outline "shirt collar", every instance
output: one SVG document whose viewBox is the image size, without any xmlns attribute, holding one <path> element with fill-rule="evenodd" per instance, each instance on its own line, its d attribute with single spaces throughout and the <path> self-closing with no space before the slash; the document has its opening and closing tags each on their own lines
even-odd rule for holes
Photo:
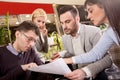
<svg viewBox="0 0 120 80">
<path fill-rule="evenodd" d="M 12 43 L 9 43 L 7 47 L 6 45 L 7 48 L 12 54 L 17 55 L 19 54 L 15 48 L 13 47 Z"/>
<path fill-rule="evenodd" d="M 81 23 L 80 25 L 79 23 L 77 35 L 78 34 L 80 33 L 80 27 Z"/>
</svg>

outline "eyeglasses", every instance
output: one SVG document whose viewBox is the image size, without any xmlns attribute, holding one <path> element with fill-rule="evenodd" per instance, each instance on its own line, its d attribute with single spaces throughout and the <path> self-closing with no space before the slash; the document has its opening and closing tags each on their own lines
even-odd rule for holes
<svg viewBox="0 0 120 80">
<path fill-rule="evenodd" d="M 24 33 L 22 31 L 22 34 L 26 37 L 28 42 L 35 42 L 37 41 L 33 38 L 28 36 Z"/>
</svg>

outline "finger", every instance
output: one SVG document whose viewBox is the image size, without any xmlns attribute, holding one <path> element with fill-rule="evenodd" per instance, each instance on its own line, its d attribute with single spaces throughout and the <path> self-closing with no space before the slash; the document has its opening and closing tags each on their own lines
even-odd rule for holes
<svg viewBox="0 0 120 80">
<path fill-rule="evenodd" d="M 30 68 L 35 67 L 38 65 L 35 63 L 32 63 L 28 64 L 29 69 Z"/>
<path fill-rule="evenodd" d="M 78 79 L 77 80 L 81 79 L 80 78 L 80 77 L 76 75 L 72 76 L 69 78 L 72 80 Z"/>
<path fill-rule="evenodd" d="M 80 75 L 76 73 L 73 72 L 69 74 L 65 74 L 64 76 L 72 80 L 78 79 L 79 80 L 81 79 Z"/>
<path fill-rule="evenodd" d="M 61 58 L 60 57 L 58 53 L 54 53 L 52 57 L 53 60 L 57 58 Z"/>
<path fill-rule="evenodd" d="M 52 58 L 56 58 L 61 57 L 57 54 L 52 56 L 54 57 Z"/>
</svg>

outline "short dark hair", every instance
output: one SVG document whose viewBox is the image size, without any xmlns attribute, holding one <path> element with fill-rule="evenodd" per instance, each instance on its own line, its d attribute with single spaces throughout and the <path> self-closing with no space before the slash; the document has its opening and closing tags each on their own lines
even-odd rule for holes
<svg viewBox="0 0 120 80">
<path fill-rule="evenodd" d="M 36 24 L 29 20 L 26 21 L 24 21 L 20 24 L 18 26 L 16 29 L 16 31 L 22 31 L 26 32 L 30 30 L 34 31 L 36 35 L 39 35 L 39 30 L 37 26 L 35 25 Z"/>
<path fill-rule="evenodd" d="M 59 10 L 59 18 L 60 16 L 60 15 L 68 11 L 70 11 L 73 16 L 74 17 L 78 15 L 79 15 L 78 9 L 74 6 L 70 5 L 64 5 L 60 7 Z"/>
</svg>

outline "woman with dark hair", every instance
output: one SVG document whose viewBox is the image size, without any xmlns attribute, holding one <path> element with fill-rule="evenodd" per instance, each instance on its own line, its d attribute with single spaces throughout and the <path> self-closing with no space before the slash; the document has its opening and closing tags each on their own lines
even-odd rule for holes
<svg viewBox="0 0 120 80">
<path fill-rule="evenodd" d="M 113 44 L 118 44 L 116 45 L 120 46 L 120 8 L 119 10 L 120 4 L 120 0 L 86 0 L 85 2 L 85 6 L 88 13 L 88 14 L 87 18 L 91 20 L 94 25 L 99 25 L 103 23 L 108 24 L 108 28 L 107 29 L 103 34 L 103 35 L 99 41 L 93 49 L 89 52 L 85 54 L 81 54 L 81 55 L 70 58 L 66 58 L 64 59 L 66 63 L 70 64 L 73 63 L 77 64 L 78 63 L 88 63 L 93 62 L 99 60 L 105 55 L 108 50 Z M 68 74 L 65 74 L 65 78 L 66 77 L 73 80 L 80 80 L 84 79 L 82 77 L 84 76 L 79 75 L 79 71 L 77 70 L 74 71 Z"/>
</svg>

